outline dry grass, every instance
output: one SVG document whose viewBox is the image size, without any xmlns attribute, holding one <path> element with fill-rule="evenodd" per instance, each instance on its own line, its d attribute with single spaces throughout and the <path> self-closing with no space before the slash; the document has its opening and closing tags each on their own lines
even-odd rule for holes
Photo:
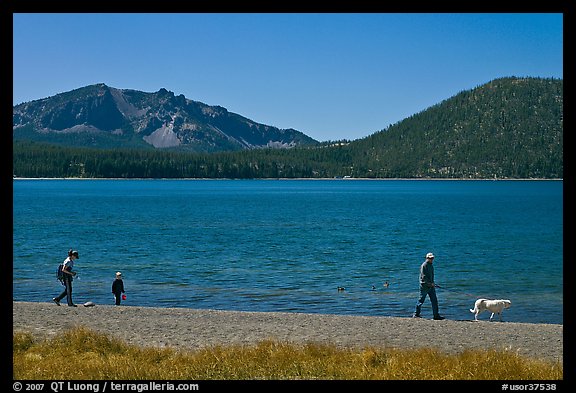
<svg viewBox="0 0 576 393">
<path fill-rule="evenodd" d="M 257 345 L 243 346 L 238 345 L 218 346 L 188 352 L 173 349 L 132 346 L 113 338 L 84 328 L 77 328 L 66 332 L 55 339 L 37 342 L 28 333 L 14 333 L 13 338 L 13 378 L 19 380 L 72 380 L 76 379 L 93 380 L 292 380 L 303 379 L 346 380 L 563 380 L 563 365 L 559 362 L 549 362 L 522 357 L 512 352 L 488 350 L 484 351 L 474 350 L 455 355 L 445 354 L 432 349 L 402 350 L 374 348 L 354 349 L 343 349 L 332 345 L 316 344 L 298 345 L 265 340 Z"/>
</svg>

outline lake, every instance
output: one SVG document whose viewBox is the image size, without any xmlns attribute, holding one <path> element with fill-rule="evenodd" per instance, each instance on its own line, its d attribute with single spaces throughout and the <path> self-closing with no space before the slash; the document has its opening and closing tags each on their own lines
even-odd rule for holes
<svg viewBox="0 0 576 393">
<path fill-rule="evenodd" d="M 13 300 L 48 302 L 63 290 L 55 276 L 57 265 L 66 258 L 68 249 L 79 250 L 80 258 L 75 265 L 78 276 L 73 285 L 74 303 L 114 304 L 110 288 L 116 271 L 123 273 L 127 299 L 122 305 L 256 311 L 269 311 L 411 317 L 418 297 L 419 268 L 427 252 L 434 252 L 436 282 L 443 287 L 437 290 L 441 314 L 450 319 L 473 320 L 472 308 L 476 297 L 511 299 L 512 307 L 504 312 L 504 321 L 563 324 L 563 181 L 387 180 L 13 180 Z M 433 317 L 428 298 L 422 309 L 423 318 Z M 478 318 L 488 320 L 488 312 Z"/>
</svg>

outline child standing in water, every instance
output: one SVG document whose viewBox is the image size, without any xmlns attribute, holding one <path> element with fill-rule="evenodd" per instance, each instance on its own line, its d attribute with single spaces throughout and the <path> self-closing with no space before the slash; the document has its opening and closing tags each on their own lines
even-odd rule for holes
<svg viewBox="0 0 576 393">
<path fill-rule="evenodd" d="M 119 305 L 121 304 L 122 294 L 125 293 L 123 281 L 121 272 L 116 272 L 116 277 L 112 285 L 112 293 L 114 294 L 115 300 L 115 305 Z"/>
</svg>

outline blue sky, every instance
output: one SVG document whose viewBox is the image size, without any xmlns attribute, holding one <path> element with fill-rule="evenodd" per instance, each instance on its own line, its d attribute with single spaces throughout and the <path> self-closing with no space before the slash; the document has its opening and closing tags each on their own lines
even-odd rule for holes
<svg viewBox="0 0 576 393">
<path fill-rule="evenodd" d="M 358 139 L 372 134 L 463 91 L 504 76 L 563 77 L 563 14 L 436 13 L 380 14 L 333 13 L 255 14 L 86 13 L 36 14 L 14 13 L 13 18 L 13 104 L 43 98 L 88 85 L 102 82 L 112 87 L 153 92 L 163 88 L 210 105 L 219 105 L 257 122 L 282 128 L 294 128 L 318 140 Z"/>
</svg>

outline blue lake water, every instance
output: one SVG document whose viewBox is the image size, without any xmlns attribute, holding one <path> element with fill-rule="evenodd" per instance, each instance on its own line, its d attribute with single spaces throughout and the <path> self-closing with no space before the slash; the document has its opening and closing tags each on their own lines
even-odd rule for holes
<svg viewBox="0 0 576 393">
<path fill-rule="evenodd" d="M 111 285 L 116 271 L 122 271 L 127 295 L 126 305 L 254 311 L 270 311 L 411 317 L 418 295 L 419 268 L 427 251 L 436 254 L 434 265 L 441 313 L 449 319 L 470 320 L 474 317 L 469 311 L 477 297 L 511 299 L 512 307 L 504 312 L 504 321 L 563 324 L 563 181 L 287 180 L 14 180 L 13 185 L 13 300 L 48 302 L 63 289 L 55 277 L 56 268 L 71 247 L 81 254 L 75 266 L 79 278 L 73 282 L 75 303 L 113 304 Z M 431 318 L 431 307 L 428 298 L 422 309 L 423 317 Z M 479 318 L 487 320 L 490 314 L 484 313 Z"/>
</svg>

